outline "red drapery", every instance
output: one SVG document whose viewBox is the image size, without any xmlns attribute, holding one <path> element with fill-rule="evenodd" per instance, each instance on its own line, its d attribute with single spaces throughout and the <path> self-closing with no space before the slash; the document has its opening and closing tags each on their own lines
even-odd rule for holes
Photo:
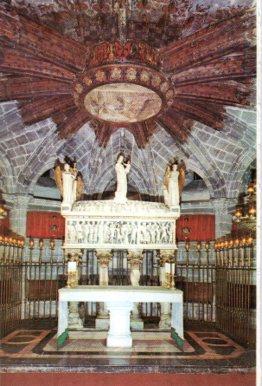
<svg viewBox="0 0 262 386">
<path fill-rule="evenodd" d="M 193 241 L 209 241 L 215 239 L 215 215 L 203 215 L 197 214 L 199 215 L 182 215 L 177 221 L 176 229 L 176 233 L 177 241 L 186 241 L 184 240 Z"/>
<path fill-rule="evenodd" d="M 64 238 L 65 226 L 65 221 L 61 214 L 56 212 L 43 212 L 31 211 L 27 213 L 27 229 L 26 233 L 27 237 L 44 238 L 49 238 L 60 239 Z"/>
<path fill-rule="evenodd" d="M 177 241 L 207 241 L 215 239 L 215 215 L 199 215 L 183 215 L 177 220 L 176 235 Z M 64 218 L 62 217 L 60 213 L 52 212 L 42 212 L 30 211 L 27 215 L 27 231 L 26 233 L 27 237 L 44 238 L 53 238 L 60 239 L 64 238 L 65 224 Z"/>
</svg>

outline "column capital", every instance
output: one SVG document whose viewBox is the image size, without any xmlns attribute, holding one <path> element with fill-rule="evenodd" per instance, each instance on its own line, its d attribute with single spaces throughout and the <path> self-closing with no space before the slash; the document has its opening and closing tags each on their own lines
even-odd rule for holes
<svg viewBox="0 0 262 386">
<path fill-rule="evenodd" d="M 228 198 L 222 197 L 220 198 L 216 198 L 211 200 L 211 203 L 213 207 L 215 212 L 224 213 L 228 214 L 228 208 L 237 204 L 237 199 L 235 198 Z"/>
<path fill-rule="evenodd" d="M 31 196 L 27 194 L 12 194 L 10 195 L 5 195 L 5 199 L 7 203 L 7 205 L 10 209 L 10 226 L 13 231 L 23 236 L 26 236 L 26 225 L 28 205 L 31 198 Z"/>
<path fill-rule="evenodd" d="M 73 262 L 77 262 L 77 264 L 81 263 L 83 254 L 83 251 L 79 249 L 67 249 L 65 250 L 67 257 L 68 261 Z"/>
<path fill-rule="evenodd" d="M 95 253 L 96 253 L 97 258 L 101 267 L 108 267 L 109 263 L 112 258 L 112 254 L 110 250 L 101 249 L 97 249 Z"/>
<path fill-rule="evenodd" d="M 170 250 L 160 250 L 160 258 L 159 260 L 160 266 L 164 266 L 165 263 L 170 263 L 174 262 L 174 251 Z"/>
<path fill-rule="evenodd" d="M 221 198 L 212 199 L 211 201 L 211 205 L 213 206 L 215 217 L 215 237 L 217 238 L 229 233 L 230 233 L 232 225 L 232 215 L 231 213 L 236 203 L 236 200 L 232 198 L 228 198 L 223 197 Z"/>
<path fill-rule="evenodd" d="M 129 261 L 132 268 L 137 268 L 138 270 L 143 259 L 143 251 L 142 249 L 140 250 L 132 250 L 128 251 L 128 261 Z"/>
<path fill-rule="evenodd" d="M 3 194 L 3 197 L 7 203 L 7 205 L 12 207 L 13 205 L 26 206 L 28 205 L 30 200 L 32 199 L 32 195 L 31 195 L 27 193 L 14 193 L 10 194 Z"/>
</svg>

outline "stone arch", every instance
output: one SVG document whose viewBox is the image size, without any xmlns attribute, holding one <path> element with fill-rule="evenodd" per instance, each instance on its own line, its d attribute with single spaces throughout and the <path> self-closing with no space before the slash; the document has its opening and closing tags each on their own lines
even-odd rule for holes
<svg viewBox="0 0 262 386">
<path fill-rule="evenodd" d="M 229 181 L 227 190 L 228 192 L 228 197 L 231 198 L 237 198 L 242 189 L 243 185 L 243 177 L 246 171 L 253 161 L 254 162 L 256 159 L 256 155 L 252 149 L 247 153 L 243 153 L 231 168 L 229 172 Z M 237 164 L 237 170 L 235 170 L 235 164 Z"/>
<path fill-rule="evenodd" d="M 210 194 L 210 196 L 214 196 L 215 194 L 213 187 L 209 180 L 207 175 L 204 170 L 199 168 L 199 164 L 198 166 L 192 159 L 189 159 L 185 161 L 187 169 L 188 170 L 189 170 L 196 173 L 197 174 L 201 177 L 207 187 L 208 190 Z"/>
<path fill-rule="evenodd" d="M 18 180 L 22 186 L 26 186 L 29 193 L 32 193 L 35 185 L 40 176 L 46 171 L 53 167 L 56 158 L 60 148 L 64 145 L 64 141 L 58 139 L 58 133 L 52 133 L 51 135 L 45 138 L 45 139 L 38 147 L 31 157 L 29 157 L 25 166 L 18 176 Z"/>
<path fill-rule="evenodd" d="M 224 178 L 222 174 L 218 169 L 216 164 L 210 157 L 207 153 L 205 149 L 204 145 L 202 145 L 198 138 L 197 138 L 192 135 L 190 138 L 191 139 L 187 147 L 187 152 L 190 151 L 193 156 L 189 157 L 189 160 L 192 161 L 196 170 L 193 170 L 202 177 L 208 188 L 210 193 L 210 197 L 215 198 L 226 197 L 226 191 L 225 182 Z"/>
</svg>

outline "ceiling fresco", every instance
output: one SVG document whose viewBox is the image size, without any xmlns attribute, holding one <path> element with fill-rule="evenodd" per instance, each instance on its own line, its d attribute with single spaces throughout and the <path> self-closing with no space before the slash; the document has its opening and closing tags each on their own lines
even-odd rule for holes
<svg viewBox="0 0 262 386">
<path fill-rule="evenodd" d="M 90 91 L 85 98 L 85 106 L 88 111 L 97 118 L 106 121 L 120 123 L 144 121 L 151 117 L 156 115 L 160 111 L 162 103 L 160 97 L 151 90 L 139 85 L 122 83 L 112 83 L 110 84 L 102 85 Z"/>
<path fill-rule="evenodd" d="M 119 0 L 111 1 L 12 0 L 0 2 L 0 101 L 17 100 L 24 124 L 29 125 L 51 117 L 56 124 L 60 138 L 71 138 L 84 124 L 89 123 L 96 135 L 99 145 L 105 147 L 111 136 L 119 127 L 126 128 L 133 134 L 139 148 L 144 148 L 157 127 L 161 126 L 179 143 L 186 142 L 195 121 L 219 131 L 224 129 L 225 106 L 250 106 L 256 65 L 255 50 L 255 16 L 251 1 L 223 0 L 218 3 L 210 0 L 186 1 Z"/>
</svg>

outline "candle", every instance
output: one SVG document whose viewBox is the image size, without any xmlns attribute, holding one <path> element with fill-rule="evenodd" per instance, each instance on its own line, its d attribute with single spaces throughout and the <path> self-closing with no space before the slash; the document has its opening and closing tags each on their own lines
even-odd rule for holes
<svg viewBox="0 0 262 386">
<path fill-rule="evenodd" d="M 77 263 L 75 262 L 68 262 L 68 272 L 75 272 L 77 269 Z"/>
<path fill-rule="evenodd" d="M 170 273 L 171 271 L 170 263 L 165 263 L 165 273 Z"/>
</svg>

